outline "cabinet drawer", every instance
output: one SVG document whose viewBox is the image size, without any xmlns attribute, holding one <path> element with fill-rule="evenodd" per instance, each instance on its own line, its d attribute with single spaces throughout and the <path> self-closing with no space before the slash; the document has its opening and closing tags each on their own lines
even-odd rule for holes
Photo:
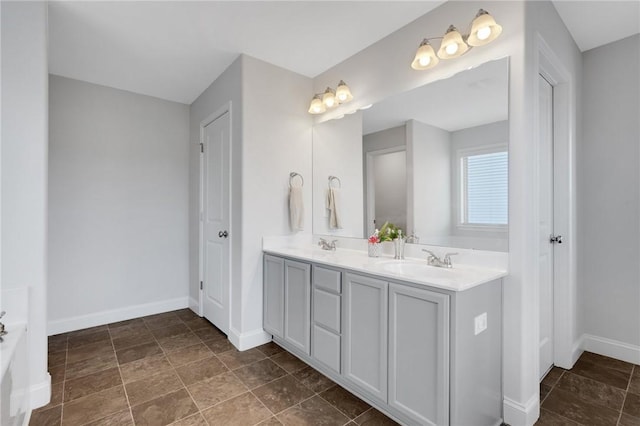
<svg viewBox="0 0 640 426">
<path fill-rule="evenodd" d="M 312 356 L 315 359 L 340 374 L 340 365 L 341 337 L 318 326 L 314 325 L 313 328 Z"/>
<path fill-rule="evenodd" d="M 322 325 L 336 333 L 341 333 L 341 296 L 330 293 L 320 289 L 315 289 L 313 297 L 313 318 L 315 323 Z"/>
<path fill-rule="evenodd" d="M 336 293 L 341 293 L 341 272 L 317 266 L 313 266 L 313 284 L 317 287 L 323 288 L 327 290 L 332 291 Z"/>
</svg>

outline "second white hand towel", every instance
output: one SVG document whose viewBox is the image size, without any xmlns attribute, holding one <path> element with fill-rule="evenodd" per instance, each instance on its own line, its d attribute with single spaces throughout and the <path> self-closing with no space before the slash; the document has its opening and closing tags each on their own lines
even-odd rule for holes
<svg viewBox="0 0 640 426">
<path fill-rule="evenodd" d="M 341 217 L 340 212 L 340 192 L 338 188 L 329 188 L 327 194 L 327 208 L 330 212 L 329 217 L 329 229 L 342 229 Z"/>
<path fill-rule="evenodd" d="M 304 231 L 304 211 L 303 194 L 302 187 L 290 187 L 289 198 L 290 224 L 292 231 Z"/>
</svg>

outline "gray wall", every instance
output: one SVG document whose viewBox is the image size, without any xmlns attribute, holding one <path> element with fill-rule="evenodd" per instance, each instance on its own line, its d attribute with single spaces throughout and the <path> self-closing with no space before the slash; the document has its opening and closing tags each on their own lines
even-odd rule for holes
<svg viewBox="0 0 640 426">
<path fill-rule="evenodd" d="M 181 104 L 52 75 L 50 80 L 49 235 L 49 331 L 58 332 L 87 326 L 85 316 L 108 315 L 100 319 L 110 321 L 110 314 L 142 314 L 135 307 L 156 304 L 166 311 L 186 304 L 188 292 L 188 105 Z"/>
<path fill-rule="evenodd" d="M 640 345 L 640 178 L 639 174 L 640 104 L 638 94 L 640 90 L 640 36 L 636 35 L 583 53 L 584 74 L 583 90 L 583 140 L 578 146 L 578 172 L 580 249 L 578 262 L 580 315 L 584 333 L 633 345 Z"/>
</svg>

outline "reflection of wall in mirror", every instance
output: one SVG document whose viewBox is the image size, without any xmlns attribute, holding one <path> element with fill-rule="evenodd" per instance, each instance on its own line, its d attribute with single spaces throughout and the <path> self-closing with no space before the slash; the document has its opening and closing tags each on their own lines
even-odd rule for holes
<svg viewBox="0 0 640 426">
<path fill-rule="evenodd" d="M 435 241 L 440 240 L 451 235 L 451 177 L 450 165 L 451 161 L 451 134 L 445 130 L 414 120 L 408 120 L 407 125 L 407 146 L 409 166 L 408 181 L 409 200 L 413 203 L 408 210 L 408 231 L 413 233 L 424 241 Z"/>
<path fill-rule="evenodd" d="M 313 127 L 313 230 L 315 234 L 354 237 L 362 238 L 363 222 L 362 215 L 353 214 L 354 211 L 361 211 L 363 203 L 363 186 L 362 157 L 362 113 L 358 112 L 338 120 L 330 120 Z M 329 213 L 326 201 L 329 183 L 328 176 L 335 176 L 340 179 L 339 200 L 342 229 L 329 229 Z M 337 181 L 331 185 L 337 187 Z"/>
</svg>

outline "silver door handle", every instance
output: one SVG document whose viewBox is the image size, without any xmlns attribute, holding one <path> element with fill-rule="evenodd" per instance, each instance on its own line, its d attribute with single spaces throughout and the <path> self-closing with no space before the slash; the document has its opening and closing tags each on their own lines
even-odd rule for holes
<svg viewBox="0 0 640 426">
<path fill-rule="evenodd" d="M 228 236 L 228 231 L 226 230 L 222 231 L 219 231 L 218 236 L 221 238 L 227 238 Z"/>
<path fill-rule="evenodd" d="M 558 244 L 562 244 L 562 236 L 560 235 L 550 235 L 550 240 L 548 241 L 552 244 L 556 243 Z"/>
</svg>

